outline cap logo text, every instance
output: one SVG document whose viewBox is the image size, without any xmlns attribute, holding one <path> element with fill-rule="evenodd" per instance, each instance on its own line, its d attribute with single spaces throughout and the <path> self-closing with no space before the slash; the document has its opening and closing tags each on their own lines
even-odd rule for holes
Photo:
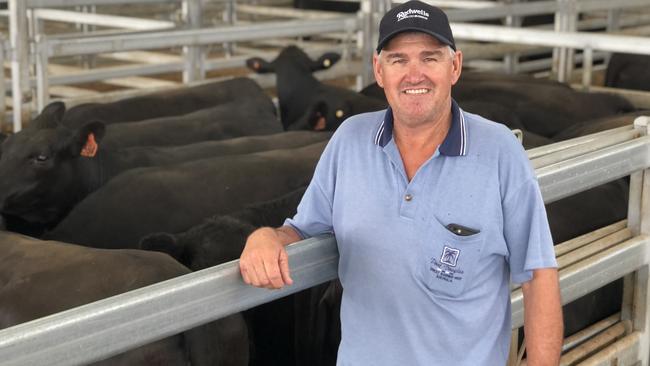
<svg viewBox="0 0 650 366">
<path fill-rule="evenodd" d="M 408 10 L 400 12 L 397 15 L 397 20 L 398 22 L 405 19 L 417 17 L 423 19 L 428 20 L 429 17 L 429 13 L 423 10 L 417 9 L 411 9 L 409 8 Z"/>
</svg>

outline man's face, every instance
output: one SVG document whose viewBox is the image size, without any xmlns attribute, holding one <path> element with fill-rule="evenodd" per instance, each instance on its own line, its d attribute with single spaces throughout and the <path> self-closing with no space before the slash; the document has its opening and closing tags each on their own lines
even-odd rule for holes
<svg viewBox="0 0 650 366">
<path fill-rule="evenodd" d="M 436 122 L 445 111 L 449 111 L 451 100 L 451 88 L 457 81 L 460 75 L 462 60 L 462 54 L 458 51 L 453 59 L 447 46 L 427 34 L 414 32 L 399 34 L 393 38 L 381 52 L 381 56 L 375 55 L 373 59 L 374 74 L 378 83 L 384 90 L 388 101 L 393 110 L 395 122 L 404 124 L 408 126 L 416 126 L 426 123 Z"/>
</svg>

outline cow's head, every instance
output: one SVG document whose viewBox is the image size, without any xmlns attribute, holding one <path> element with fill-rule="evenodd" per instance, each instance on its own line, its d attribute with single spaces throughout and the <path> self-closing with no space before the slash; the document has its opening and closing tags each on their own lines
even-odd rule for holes
<svg viewBox="0 0 650 366">
<path fill-rule="evenodd" d="M 8 137 L 2 144 L 0 161 L 0 213 L 18 217 L 29 222 L 46 224 L 55 222 L 88 192 L 81 192 L 82 187 L 81 182 L 88 180 L 78 170 L 77 162 L 83 157 L 91 158 L 96 155 L 99 142 L 104 135 L 105 125 L 100 122 L 91 122 L 74 129 L 68 128 L 60 123 L 65 109 L 63 103 L 52 103 L 46 107 L 40 115 L 33 120 L 29 127 Z"/>
<path fill-rule="evenodd" d="M 380 110 L 386 108 L 386 103 L 377 99 L 364 96 L 349 90 L 339 88 L 329 87 L 317 96 L 314 99 L 301 118 L 294 123 L 288 126 L 288 130 L 334 131 L 339 127 L 344 120 L 356 114 Z"/>
<path fill-rule="evenodd" d="M 250 224 L 228 216 L 219 216 L 208 219 L 203 223 L 181 234 L 153 233 L 146 236 L 139 242 L 139 248 L 145 250 L 151 250 L 164 252 L 172 256 L 181 263 L 194 271 L 203 269 L 223 263 L 238 258 L 242 252 L 246 239 L 256 228 Z"/>
<path fill-rule="evenodd" d="M 296 72 L 301 71 L 305 71 L 312 72 L 329 68 L 339 61 L 341 57 L 339 53 L 328 52 L 313 60 L 302 50 L 295 46 L 288 46 L 280 52 L 276 59 L 270 62 L 259 57 L 255 57 L 247 59 L 246 64 L 248 68 L 257 73 L 269 73 L 285 71 L 291 72 L 292 70 Z"/>
</svg>

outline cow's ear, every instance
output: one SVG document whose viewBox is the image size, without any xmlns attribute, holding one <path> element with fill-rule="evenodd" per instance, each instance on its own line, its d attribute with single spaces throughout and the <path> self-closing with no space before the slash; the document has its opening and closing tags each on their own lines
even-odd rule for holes
<svg viewBox="0 0 650 366">
<path fill-rule="evenodd" d="M 105 127 L 104 123 L 98 121 L 94 121 L 81 126 L 73 135 L 72 141 L 70 141 L 69 147 L 73 156 L 94 157 L 96 154 L 99 146 L 98 144 L 102 139 L 105 133 Z"/>
<path fill-rule="evenodd" d="M 55 128 L 59 125 L 63 118 L 66 108 L 64 102 L 54 102 L 47 105 L 36 118 L 32 121 L 33 125 L 37 128 Z"/>
<path fill-rule="evenodd" d="M 183 259 L 185 252 L 185 247 L 178 244 L 175 236 L 168 233 L 161 232 L 150 234 L 142 238 L 139 243 L 139 248 L 143 250 L 156 251 L 163 252 L 168 254 L 177 260 L 181 261 Z"/>
<path fill-rule="evenodd" d="M 329 52 L 320 56 L 317 60 L 313 62 L 311 67 L 312 71 L 316 71 L 330 68 L 341 59 L 341 55 L 337 53 Z"/>
<path fill-rule="evenodd" d="M 275 72 L 275 68 L 274 68 L 273 64 L 261 58 L 257 57 L 253 57 L 246 60 L 246 64 L 248 68 L 257 73 L 268 73 Z"/>
</svg>

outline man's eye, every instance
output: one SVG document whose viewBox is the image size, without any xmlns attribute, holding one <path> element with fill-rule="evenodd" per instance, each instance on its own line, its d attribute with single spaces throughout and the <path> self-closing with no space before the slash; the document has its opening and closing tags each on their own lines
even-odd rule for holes
<svg viewBox="0 0 650 366">
<path fill-rule="evenodd" d="M 428 63 L 433 62 L 437 62 L 437 59 L 433 57 L 428 57 L 423 60 Z"/>
<path fill-rule="evenodd" d="M 392 64 L 405 64 L 406 62 L 406 60 L 404 59 L 396 59 L 394 60 L 393 60 Z"/>
</svg>

